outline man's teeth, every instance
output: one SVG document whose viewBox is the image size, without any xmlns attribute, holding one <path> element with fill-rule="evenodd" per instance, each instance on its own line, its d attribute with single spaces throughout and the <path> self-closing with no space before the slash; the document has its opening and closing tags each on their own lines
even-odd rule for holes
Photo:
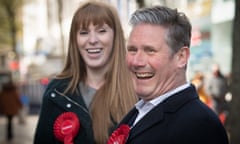
<svg viewBox="0 0 240 144">
<path fill-rule="evenodd" d="M 139 78 L 144 79 L 153 77 L 155 75 L 152 73 L 136 73 L 137 78 Z"/>
<path fill-rule="evenodd" d="M 101 52 L 101 49 L 99 48 L 97 49 L 87 49 L 87 52 L 90 53 L 97 53 Z"/>
</svg>

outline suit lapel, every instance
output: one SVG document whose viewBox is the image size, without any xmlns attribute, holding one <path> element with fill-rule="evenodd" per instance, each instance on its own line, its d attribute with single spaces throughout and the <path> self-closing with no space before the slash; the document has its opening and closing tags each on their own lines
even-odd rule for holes
<svg viewBox="0 0 240 144">
<path fill-rule="evenodd" d="M 138 110 L 134 107 L 123 119 L 120 123 L 119 125 L 124 124 L 128 124 L 131 128 L 131 126 L 136 118 L 138 113 Z"/>
<path fill-rule="evenodd" d="M 197 92 L 193 86 L 190 86 L 190 87 L 184 90 L 179 92 L 168 98 L 154 108 L 137 123 L 131 130 L 128 140 L 130 140 L 154 125 L 154 124 L 159 123 L 164 120 L 164 113 L 168 113 L 169 112 L 174 113 L 184 105 L 190 101 L 198 98 Z M 133 112 L 132 110 L 129 114 L 132 116 L 133 116 Z M 128 118 L 128 122 L 129 120 L 131 118 Z M 137 111 L 136 109 L 135 107 L 135 111 Z"/>
<path fill-rule="evenodd" d="M 156 123 L 157 123 L 163 120 L 164 113 L 163 110 L 162 105 L 159 105 L 153 109 L 148 113 L 137 123 L 136 124 L 131 130 L 131 132 L 129 138 L 129 139 L 134 137 L 141 133 L 142 132 L 146 130 L 150 127 Z"/>
</svg>

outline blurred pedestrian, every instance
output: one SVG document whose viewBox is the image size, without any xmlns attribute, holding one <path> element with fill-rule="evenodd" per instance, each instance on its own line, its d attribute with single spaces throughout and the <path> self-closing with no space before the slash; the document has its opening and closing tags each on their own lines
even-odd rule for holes
<svg viewBox="0 0 240 144">
<path fill-rule="evenodd" d="M 131 17 L 130 22 L 133 27 L 128 40 L 127 49 L 127 55 L 126 60 L 128 68 L 132 74 L 135 90 L 141 100 L 135 104 L 135 106 L 125 117 L 120 123 L 119 126 L 109 139 L 110 144 L 119 143 L 122 138 L 126 138 L 126 144 L 228 144 L 228 138 L 225 129 L 216 115 L 211 109 L 200 101 L 199 97 L 195 88 L 192 84 L 188 83 L 186 77 L 187 64 L 190 56 L 191 24 L 185 14 L 177 10 L 162 6 L 155 6 L 136 10 Z M 126 124 L 131 128 L 129 135 L 125 135 L 128 131 Z"/>
<path fill-rule="evenodd" d="M 108 137 L 121 119 L 133 106 L 137 99 L 133 87 L 129 72 L 127 69 L 125 61 L 126 52 L 124 35 L 119 17 L 115 8 L 107 3 L 92 1 L 85 3 L 76 11 L 72 20 L 67 58 L 63 71 L 54 79 L 49 83 L 43 97 L 40 115 L 38 122 L 34 140 L 34 144 L 48 144 L 59 143 L 67 138 L 68 141 L 75 144 L 106 144 Z"/>
<path fill-rule="evenodd" d="M 204 103 L 210 107 L 211 105 L 211 100 L 205 89 L 205 85 L 206 85 L 205 81 L 205 77 L 203 73 L 199 71 L 197 71 L 193 77 L 191 81 L 192 83 L 195 87 L 199 96 L 200 100 Z"/>
<path fill-rule="evenodd" d="M 22 103 L 23 107 L 21 109 L 19 113 L 19 118 L 18 116 L 19 120 L 19 124 L 26 124 L 27 120 L 28 119 L 26 119 L 29 112 L 29 97 L 27 95 L 21 94 L 20 99 Z"/>
<path fill-rule="evenodd" d="M 226 94 L 229 92 L 229 88 L 227 79 L 225 77 L 222 73 L 218 64 L 214 64 L 212 67 L 212 72 L 210 77 L 207 82 L 206 89 L 206 90 L 208 94 L 212 99 L 212 108 L 217 115 L 219 116 L 223 116 L 223 115 L 227 116 L 228 110 L 228 106 L 227 102 L 225 98 Z"/>
<path fill-rule="evenodd" d="M 22 104 L 20 100 L 20 95 L 19 90 L 15 83 L 14 82 L 10 80 L 9 82 L 3 84 L 2 89 L 2 90 L 0 93 L 0 112 L 4 114 L 5 115 L 7 119 L 6 132 L 7 132 L 6 137 L 9 141 L 13 139 L 14 137 L 14 133 L 13 120 L 14 116 L 16 116 L 19 112 L 22 107 Z"/>
</svg>

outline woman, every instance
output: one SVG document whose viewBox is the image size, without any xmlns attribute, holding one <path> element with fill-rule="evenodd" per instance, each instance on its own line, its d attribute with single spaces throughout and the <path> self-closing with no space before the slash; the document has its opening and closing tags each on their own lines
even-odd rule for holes
<svg viewBox="0 0 240 144">
<path fill-rule="evenodd" d="M 41 112 L 37 126 L 34 142 L 36 144 L 56 143 L 67 139 L 77 144 L 83 143 L 87 144 L 96 143 L 102 144 L 106 143 L 108 136 L 114 129 L 116 125 L 135 103 L 137 99 L 134 91 L 132 87 L 132 82 L 125 64 L 125 43 L 124 36 L 120 21 L 116 11 L 113 7 L 101 2 L 87 2 L 80 7 L 75 13 L 71 25 L 68 52 L 65 66 L 62 71 L 48 86 L 44 94 Z M 58 133 L 59 125 L 66 124 L 67 118 L 68 118 L 74 121 L 72 125 L 67 127 L 76 127 L 70 137 L 67 138 Z M 62 114 L 67 112 L 73 112 L 62 118 Z M 77 124 L 79 119 L 80 126 Z"/>
</svg>

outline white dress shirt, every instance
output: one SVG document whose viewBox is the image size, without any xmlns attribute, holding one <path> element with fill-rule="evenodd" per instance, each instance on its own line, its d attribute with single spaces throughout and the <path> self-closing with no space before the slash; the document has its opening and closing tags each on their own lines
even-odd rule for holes
<svg viewBox="0 0 240 144">
<path fill-rule="evenodd" d="M 139 113 L 138 114 L 138 115 L 135 120 L 133 124 L 133 126 L 141 119 L 151 110 L 156 106 L 167 98 L 173 95 L 178 92 L 183 90 L 190 86 L 190 84 L 188 83 L 185 84 L 180 86 L 162 95 L 155 98 L 150 101 L 146 102 L 141 99 L 140 101 L 135 104 L 135 106 Z"/>
</svg>

